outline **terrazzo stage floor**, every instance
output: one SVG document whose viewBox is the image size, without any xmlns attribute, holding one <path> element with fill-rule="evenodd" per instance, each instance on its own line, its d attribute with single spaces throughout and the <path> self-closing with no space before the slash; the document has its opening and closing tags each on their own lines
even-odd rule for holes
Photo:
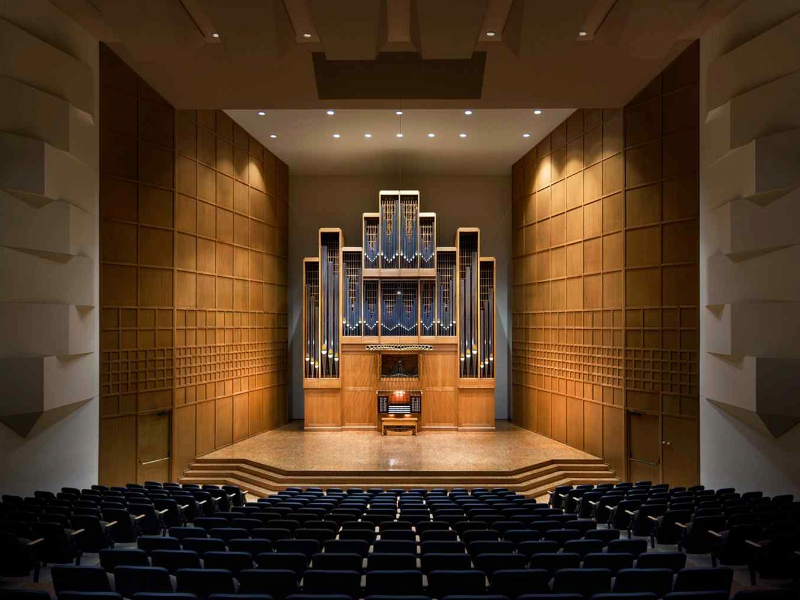
<svg viewBox="0 0 800 600">
<path fill-rule="evenodd" d="M 204 460 L 227 459 L 249 460 L 281 469 L 297 471 L 451 471 L 509 471 L 552 460 L 598 460 L 596 457 L 551 439 L 512 425 L 506 421 L 498 421 L 495 432 L 425 432 L 415 436 L 383 436 L 374 431 L 304 432 L 300 420 L 203 456 Z"/>
</svg>

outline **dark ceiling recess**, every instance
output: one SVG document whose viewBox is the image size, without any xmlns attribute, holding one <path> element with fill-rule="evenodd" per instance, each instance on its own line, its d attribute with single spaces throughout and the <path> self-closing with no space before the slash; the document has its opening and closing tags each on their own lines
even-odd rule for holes
<svg viewBox="0 0 800 600">
<path fill-rule="evenodd" d="M 324 53 L 320 52 L 312 55 L 319 100 L 356 99 L 481 99 L 486 56 L 486 52 L 474 52 L 470 59 L 435 59 L 423 60 L 418 53 L 380 53 L 375 60 L 327 60 Z"/>
</svg>

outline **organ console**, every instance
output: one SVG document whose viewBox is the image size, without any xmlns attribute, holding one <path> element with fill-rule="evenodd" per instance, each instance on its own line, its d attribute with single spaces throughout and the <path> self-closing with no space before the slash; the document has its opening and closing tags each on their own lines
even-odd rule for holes
<svg viewBox="0 0 800 600">
<path fill-rule="evenodd" d="M 423 430 L 485 430 L 494 428 L 495 346 L 495 259 L 480 255 L 480 228 L 464 227 L 456 230 L 453 246 L 438 246 L 436 213 L 420 212 L 420 192 L 408 190 L 386 190 L 379 192 L 378 213 L 363 213 L 361 246 L 346 246 L 341 228 L 321 228 L 318 233 L 318 256 L 303 259 L 303 324 L 305 425 L 308 430 L 374 429 L 388 418 L 412 418 Z"/>
</svg>

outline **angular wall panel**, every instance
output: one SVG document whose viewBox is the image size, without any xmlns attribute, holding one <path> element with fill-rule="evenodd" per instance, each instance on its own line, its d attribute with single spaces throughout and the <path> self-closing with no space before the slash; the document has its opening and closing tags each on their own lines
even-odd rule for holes
<svg viewBox="0 0 800 600">
<path fill-rule="evenodd" d="M 769 437 L 780 437 L 800 421 L 796 402 L 800 348 L 796 331 L 799 325 L 800 279 L 797 275 L 800 247 L 797 223 L 800 216 L 800 75 L 800 13 L 749 1 L 722 22 L 704 38 L 705 73 L 703 107 L 707 114 L 703 128 L 703 217 L 701 230 L 705 264 L 703 282 L 705 308 L 701 313 L 704 348 L 702 397 Z M 759 12 L 758 26 L 752 20 L 753 10 Z"/>
<path fill-rule="evenodd" d="M 98 186 L 97 174 L 94 169 L 77 158 L 42 141 L 18 135 L 0 132 L 0 189 L 31 202 L 44 204 L 51 200 L 63 200 L 91 213 L 95 210 Z"/>
</svg>

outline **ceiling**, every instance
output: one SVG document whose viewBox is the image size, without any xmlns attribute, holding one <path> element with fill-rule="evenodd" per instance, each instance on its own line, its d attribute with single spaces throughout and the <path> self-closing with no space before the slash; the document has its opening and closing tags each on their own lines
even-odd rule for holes
<svg viewBox="0 0 800 600">
<path fill-rule="evenodd" d="M 511 108 L 610 107 L 623 105 L 691 41 L 744 0 L 100 0 L 50 0 L 107 44 L 177 108 L 265 109 L 394 108 L 402 97 L 406 108 Z"/>
<path fill-rule="evenodd" d="M 267 110 L 262 117 L 252 110 L 231 110 L 225 111 L 249 132 L 290 166 L 293 175 L 365 175 L 370 174 L 509 175 L 511 165 L 531 147 L 572 113 L 572 109 L 549 109 L 536 116 L 532 109 L 476 110 L 469 117 L 460 109 L 403 109 L 403 116 L 397 116 L 394 110 L 338 109 L 333 116 L 326 115 L 326 110 L 303 110 Z M 398 132 L 403 132 L 403 139 L 395 137 Z M 373 137 L 365 138 L 364 133 L 370 133 Z M 336 132 L 341 136 L 337 139 L 332 137 Z"/>
</svg>

